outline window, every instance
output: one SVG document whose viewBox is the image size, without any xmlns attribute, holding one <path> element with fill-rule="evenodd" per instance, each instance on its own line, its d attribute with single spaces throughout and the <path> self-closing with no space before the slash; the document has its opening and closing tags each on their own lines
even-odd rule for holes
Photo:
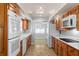
<svg viewBox="0 0 79 59">
<path fill-rule="evenodd" d="M 45 33 L 45 29 L 41 28 L 43 29 L 38 28 L 36 30 L 35 28 L 35 33 L 41 33 L 41 34 Z"/>
</svg>

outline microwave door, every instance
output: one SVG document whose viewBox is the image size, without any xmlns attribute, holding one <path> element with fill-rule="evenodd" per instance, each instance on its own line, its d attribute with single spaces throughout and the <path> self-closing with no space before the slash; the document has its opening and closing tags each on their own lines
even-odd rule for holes
<svg viewBox="0 0 79 59">
<path fill-rule="evenodd" d="M 72 27 L 73 23 L 73 20 L 71 18 L 70 20 L 70 24 Z"/>
</svg>

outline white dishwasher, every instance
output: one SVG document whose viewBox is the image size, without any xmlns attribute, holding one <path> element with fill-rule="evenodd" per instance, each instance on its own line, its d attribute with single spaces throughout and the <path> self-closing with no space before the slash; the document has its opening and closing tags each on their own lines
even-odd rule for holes
<svg viewBox="0 0 79 59">
<path fill-rule="evenodd" d="M 26 38 L 22 40 L 22 54 L 23 56 L 26 52 Z"/>
</svg>

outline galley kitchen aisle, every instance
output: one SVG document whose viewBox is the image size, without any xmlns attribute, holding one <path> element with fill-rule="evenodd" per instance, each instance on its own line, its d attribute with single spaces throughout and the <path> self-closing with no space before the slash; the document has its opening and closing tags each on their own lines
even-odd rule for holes
<svg viewBox="0 0 79 59">
<path fill-rule="evenodd" d="M 79 35 L 79 23 L 78 19 L 79 14 L 78 12 L 79 8 L 79 4 L 75 3 L 0 3 L 0 12 L 1 10 L 0 16 L 1 20 L 0 21 L 0 55 L 3 56 L 78 56 L 79 54 L 79 38 L 77 37 L 79 37 L 78 33 Z M 72 51 L 74 52 L 71 52 Z"/>
</svg>

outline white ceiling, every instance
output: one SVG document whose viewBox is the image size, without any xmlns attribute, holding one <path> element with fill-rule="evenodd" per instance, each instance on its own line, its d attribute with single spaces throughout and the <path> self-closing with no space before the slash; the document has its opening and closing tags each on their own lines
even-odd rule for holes
<svg viewBox="0 0 79 59">
<path fill-rule="evenodd" d="M 52 14 L 52 16 L 56 14 L 58 12 L 56 11 L 60 11 L 58 10 L 64 6 L 62 5 L 66 5 L 63 3 L 19 3 L 19 6 L 23 9 L 26 14 L 28 14 L 31 18 L 35 18 L 42 17 L 40 18 L 44 17 L 42 18 L 49 18 Z"/>
</svg>

